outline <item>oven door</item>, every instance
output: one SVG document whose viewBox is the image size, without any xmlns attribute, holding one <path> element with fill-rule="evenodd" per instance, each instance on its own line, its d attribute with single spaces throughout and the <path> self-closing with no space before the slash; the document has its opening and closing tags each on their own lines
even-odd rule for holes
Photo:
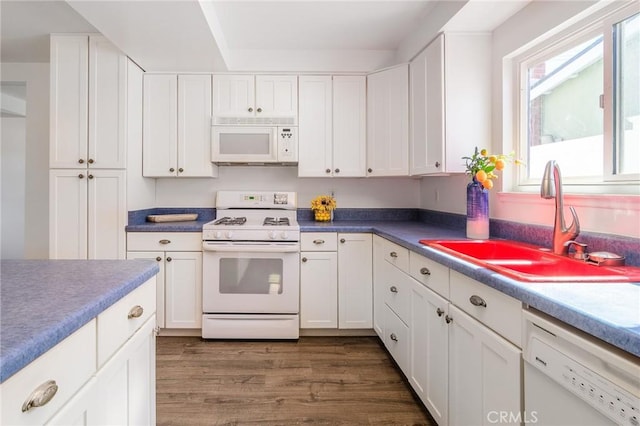
<svg viewBox="0 0 640 426">
<path fill-rule="evenodd" d="M 299 243 L 221 242 L 204 241 L 203 246 L 203 313 L 250 313 L 297 314 L 299 310 Z"/>
</svg>

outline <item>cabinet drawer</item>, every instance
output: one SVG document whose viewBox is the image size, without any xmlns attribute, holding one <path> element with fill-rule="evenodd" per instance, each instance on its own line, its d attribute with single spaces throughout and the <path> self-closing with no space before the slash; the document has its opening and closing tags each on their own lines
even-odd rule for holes
<svg viewBox="0 0 640 426">
<path fill-rule="evenodd" d="M 383 293 L 384 301 L 400 318 L 403 322 L 408 323 L 410 314 L 411 279 L 408 275 L 389 264 L 385 262 L 383 269 L 381 288 Z"/>
<path fill-rule="evenodd" d="M 450 301 L 467 313 L 510 341 L 518 347 L 521 347 L 521 326 L 522 306 L 521 302 L 494 289 L 476 281 L 464 275 L 452 270 L 450 274 Z"/>
<path fill-rule="evenodd" d="M 410 348 L 409 335 L 409 329 L 396 314 L 387 307 L 385 314 L 385 330 L 384 343 L 390 353 L 395 361 L 404 373 L 409 377 L 409 352 Z"/>
<path fill-rule="evenodd" d="M 43 424 L 55 414 L 90 378 L 96 372 L 96 323 L 95 318 L 11 377 L 0 386 L 1 404 L 2 408 L 1 413 L 0 424 L 7 425 L 26 425 Z M 51 400 L 43 406 L 30 408 L 27 412 L 22 412 L 22 407 L 34 390 L 50 380 L 54 380 L 59 388 Z"/>
<path fill-rule="evenodd" d="M 147 232 L 127 233 L 127 251 L 202 251 L 202 233 L 196 232 L 179 232 L 167 233 Z"/>
<path fill-rule="evenodd" d="M 414 252 L 409 252 L 409 263 L 410 275 L 421 283 L 437 293 L 441 296 L 448 299 L 450 294 L 449 289 L 449 268 L 418 254 Z"/>
<path fill-rule="evenodd" d="M 156 310 L 156 277 L 153 277 L 100 314 L 97 319 L 98 343 L 98 366 L 102 366 L 124 342 L 135 333 Z"/>
<path fill-rule="evenodd" d="M 337 251 L 337 234 L 329 232 L 321 233 L 312 232 L 314 233 L 301 233 L 301 251 Z"/>
<path fill-rule="evenodd" d="M 385 239 L 383 239 L 383 248 L 382 253 L 385 260 L 389 263 L 395 266 L 405 272 L 409 274 L 409 250 Z"/>
</svg>

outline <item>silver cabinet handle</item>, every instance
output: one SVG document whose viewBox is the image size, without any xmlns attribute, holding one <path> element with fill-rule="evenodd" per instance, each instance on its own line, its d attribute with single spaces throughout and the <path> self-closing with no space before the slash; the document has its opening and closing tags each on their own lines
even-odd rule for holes
<svg viewBox="0 0 640 426">
<path fill-rule="evenodd" d="M 49 380 L 36 388 L 29 396 L 25 401 L 22 406 L 22 412 L 25 412 L 33 408 L 44 406 L 46 404 L 52 399 L 58 390 L 58 386 L 54 380 Z"/>
<path fill-rule="evenodd" d="M 257 108 L 257 112 L 260 113 L 262 112 L 262 108 Z"/>
<path fill-rule="evenodd" d="M 170 257 L 168 257 L 166 258 L 167 262 L 171 262 L 172 260 L 172 258 Z"/>
<path fill-rule="evenodd" d="M 452 322 L 453 322 L 453 318 L 448 315 L 446 315 L 445 318 L 446 323 L 449 324 Z"/>
<path fill-rule="evenodd" d="M 315 239 L 317 240 L 313 240 L 313 243 L 317 245 L 324 244 L 325 242 L 324 240 L 320 239 Z"/>
<path fill-rule="evenodd" d="M 393 341 L 397 342 L 398 340 L 397 336 L 393 333 L 391 333 L 390 338 Z"/>
<path fill-rule="evenodd" d="M 78 160 L 79 165 L 80 164 L 83 164 L 84 162 L 84 161 L 82 158 Z"/>
<path fill-rule="evenodd" d="M 95 161 L 93 159 L 89 158 L 88 162 L 89 164 L 93 164 Z"/>
<path fill-rule="evenodd" d="M 251 107 L 249 107 L 248 110 L 248 112 L 253 112 L 253 108 Z"/>
<path fill-rule="evenodd" d="M 368 173 L 372 173 L 373 169 L 372 171 L 372 168 L 369 168 L 367 169 Z"/>
<path fill-rule="evenodd" d="M 159 243 L 164 245 L 172 243 L 171 242 L 171 241 L 167 239 L 161 239 L 163 240 L 159 240 Z"/>
<path fill-rule="evenodd" d="M 424 267 L 420 269 L 420 273 L 423 275 L 428 275 L 430 276 L 431 274 L 429 269 L 425 267 Z"/>
<path fill-rule="evenodd" d="M 390 292 L 394 293 L 398 293 L 397 287 L 395 286 L 391 286 L 390 288 Z"/>
<path fill-rule="evenodd" d="M 396 252 L 390 252 L 390 257 L 395 258 L 399 257 L 398 256 Z"/>
<path fill-rule="evenodd" d="M 83 179 L 84 177 L 84 176 L 81 172 L 78 176 L 79 179 Z"/>
<path fill-rule="evenodd" d="M 337 167 L 334 171 L 336 172 L 334 173 L 339 173 L 340 171 L 339 167 L 338 169 Z"/>
<path fill-rule="evenodd" d="M 169 171 L 173 173 L 175 170 L 175 168 L 170 168 Z"/>
<path fill-rule="evenodd" d="M 346 241 L 346 239 L 342 238 L 340 239 L 340 243 L 345 243 Z"/>
<path fill-rule="evenodd" d="M 157 258 L 156 256 L 156 261 L 160 262 L 162 259 L 159 255 Z"/>
<path fill-rule="evenodd" d="M 303 263 L 308 261 L 309 260 L 305 257 L 304 257 L 301 259 Z"/>
<path fill-rule="evenodd" d="M 444 313 L 444 312 L 441 308 L 437 308 L 436 312 L 438 317 L 441 317 Z"/>
<path fill-rule="evenodd" d="M 138 318 L 141 317 L 144 311 L 143 307 L 139 305 L 135 305 L 137 306 L 132 307 L 128 314 L 128 319 Z"/>
<path fill-rule="evenodd" d="M 327 174 L 330 173 L 331 173 L 331 169 L 327 168 L 325 171 Z"/>
<path fill-rule="evenodd" d="M 472 295 L 469 299 L 470 303 L 475 306 L 482 307 L 487 307 L 487 305 L 485 301 L 479 296 L 475 295 Z"/>
<path fill-rule="evenodd" d="M 437 168 L 441 167 L 440 166 L 440 162 L 436 161 L 435 166 Z"/>
<path fill-rule="evenodd" d="M 183 168 L 179 168 L 178 171 L 179 173 L 183 173 L 184 171 L 184 169 Z"/>
<path fill-rule="evenodd" d="M 88 179 L 92 179 L 95 177 L 91 174 L 89 174 L 88 177 Z"/>
</svg>

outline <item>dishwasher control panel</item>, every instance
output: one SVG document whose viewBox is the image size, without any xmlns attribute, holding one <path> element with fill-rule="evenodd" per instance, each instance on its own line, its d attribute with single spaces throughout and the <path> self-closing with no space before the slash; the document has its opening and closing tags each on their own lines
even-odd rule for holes
<svg viewBox="0 0 640 426">
<path fill-rule="evenodd" d="M 623 425 L 636 426 L 640 425 L 640 402 L 638 398 L 619 386 L 552 347 L 540 339 L 533 336 L 529 339 L 525 355 L 525 360 L 543 372 L 551 378 L 617 424 Z"/>
</svg>

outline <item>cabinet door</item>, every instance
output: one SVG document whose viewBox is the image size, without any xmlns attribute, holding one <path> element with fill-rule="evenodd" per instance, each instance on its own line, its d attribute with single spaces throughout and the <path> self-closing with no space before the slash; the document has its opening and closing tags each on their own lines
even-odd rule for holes
<svg viewBox="0 0 640 426">
<path fill-rule="evenodd" d="M 177 76 L 173 74 L 145 74 L 143 83 L 143 177 L 160 177 L 177 176 Z"/>
<path fill-rule="evenodd" d="M 373 317 L 372 256 L 372 235 L 363 233 L 340 233 L 338 237 L 338 269 L 339 311 L 339 328 L 343 329 L 350 328 L 371 328 Z"/>
<path fill-rule="evenodd" d="M 267 117 L 286 117 L 297 118 L 298 110 L 298 87 L 297 76 L 276 76 L 258 75 L 256 78 L 256 115 Z M 295 121 L 289 124 L 296 124 Z"/>
<path fill-rule="evenodd" d="M 448 425 L 448 385 L 449 329 L 444 317 L 449 313 L 447 300 L 439 296 L 419 282 L 412 279 L 410 319 L 409 327 L 410 331 L 410 371 L 409 380 L 413 388 L 439 425 Z"/>
<path fill-rule="evenodd" d="M 165 323 L 167 328 L 201 328 L 202 320 L 202 252 L 166 252 L 165 263 Z"/>
<path fill-rule="evenodd" d="M 451 319 L 449 335 L 449 424 L 464 424 L 485 425 L 490 424 L 489 412 L 521 413 L 521 351 L 516 347 L 454 306 L 450 304 L 450 314 Z"/>
<path fill-rule="evenodd" d="M 410 64 L 410 108 L 411 112 L 410 175 L 416 175 L 436 173 L 445 171 L 443 162 L 444 130 L 444 101 L 443 66 L 444 43 L 443 36 L 441 35 L 432 42 Z"/>
<path fill-rule="evenodd" d="M 140 252 L 134 251 L 129 251 L 127 254 L 127 259 L 137 259 L 154 260 L 158 262 L 159 272 L 157 275 L 156 290 L 156 323 L 159 328 L 165 328 L 165 253 L 157 251 Z"/>
<path fill-rule="evenodd" d="M 298 176 L 303 177 L 332 176 L 332 160 L 333 156 L 332 143 L 332 80 L 330 76 L 299 76 L 299 102 L 298 153 L 299 157 L 298 166 Z"/>
<path fill-rule="evenodd" d="M 88 217 L 88 259 L 125 259 L 126 236 L 125 231 L 127 210 L 126 205 L 126 190 L 125 171 L 117 170 L 87 170 L 89 183 L 87 203 L 88 207 L 87 213 Z"/>
<path fill-rule="evenodd" d="M 99 424 L 105 425 L 144 425 L 155 424 L 155 337 L 154 330 L 156 321 L 153 315 L 114 355 L 97 374 L 100 407 L 99 414 Z"/>
<path fill-rule="evenodd" d="M 89 93 L 88 146 L 89 168 L 117 168 L 124 169 L 126 165 L 126 99 L 127 57 L 105 38 L 101 36 L 90 36 L 89 41 Z"/>
<path fill-rule="evenodd" d="M 253 75 L 213 75 L 213 113 L 214 117 L 254 117 L 256 113 L 255 96 L 255 83 Z"/>
<path fill-rule="evenodd" d="M 336 252 L 301 252 L 300 282 L 300 328 L 338 328 L 338 261 Z"/>
<path fill-rule="evenodd" d="M 210 177 L 217 176 L 217 167 L 211 161 L 211 121 L 212 109 L 211 88 L 211 75 L 178 75 L 178 139 L 177 143 L 178 161 L 178 176 L 191 177 Z"/>
<path fill-rule="evenodd" d="M 372 176 L 407 176 L 409 172 L 409 95 L 408 66 L 407 64 L 367 76 L 367 175 Z"/>
<path fill-rule="evenodd" d="M 49 177 L 49 258 L 54 259 L 87 259 L 87 192 L 88 182 L 86 170 L 59 170 L 51 169 Z"/>
<path fill-rule="evenodd" d="M 89 50 L 88 36 L 64 36 L 51 35 L 50 51 L 50 168 L 86 168 L 88 157 L 87 146 L 88 124 L 88 70 Z"/>
<path fill-rule="evenodd" d="M 366 175 L 365 167 L 366 161 L 366 80 L 365 76 L 333 76 L 333 176 L 342 177 L 357 177 Z"/>
<path fill-rule="evenodd" d="M 67 402 L 63 408 L 50 420 L 46 424 L 46 426 L 89 426 L 99 424 L 98 409 L 99 402 L 97 397 L 98 391 L 96 378 L 91 378 L 71 400 Z"/>
</svg>

